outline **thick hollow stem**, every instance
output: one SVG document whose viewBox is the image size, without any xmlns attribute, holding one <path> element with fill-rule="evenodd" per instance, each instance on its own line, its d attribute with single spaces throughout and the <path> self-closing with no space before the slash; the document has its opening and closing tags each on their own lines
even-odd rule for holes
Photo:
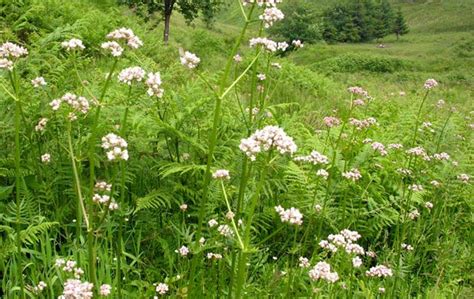
<svg viewBox="0 0 474 299">
<path fill-rule="evenodd" d="M 223 97 L 230 89 L 225 90 L 233 60 L 233 57 L 237 51 L 244 37 L 250 22 L 249 21 L 256 4 L 254 3 L 251 8 L 248 17 L 248 19 L 243 27 L 239 36 L 229 56 L 220 84 L 219 92 L 221 93 L 221 97 L 216 97 L 216 101 L 214 111 L 213 124 L 210 136 L 209 136 L 207 160 L 206 169 L 203 182 L 203 189 L 198 216 L 198 226 L 196 236 L 198 241 L 202 235 L 202 229 L 208 198 L 209 185 L 211 177 L 211 167 L 217 139 L 217 131 L 221 117 L 221 110 Z M 194 280 L 197 264 L 199 257 L 195 255 L 192 262 L 190 274 L 191 279 Z M 189 292 L 192 296 L 193 283 L 191 281 Z"/>
<path fill-rule="evenodd" d="M 260 179 L 257 186 L 256 190 L 251 199 L 247 211 L 248 215 L 244 224 L 245 225 L 244 244 L 244 250 L 241 255 L 238 268 L 238 272 L 236 290 L 236 294 L 235 298 L 241 298 L 243 289 L 244 289 L 247 274 L 247 262 L 249 255 L 250 244 L 251 236 L 251 230 L 253 218 L 260 196 L 262 190 L 266 179 L 269 168 L 269 163 L 271 159 L 271 152 L 269 152 L 263 169 L 260 175 Z"/>
<path fill-rule="evenodd" d="M 17 81 L 12 78 L 16 77 L 10 72 L 9 75 L 15 95 L 14 100 L 15 98 L 15 147 L 15 188 L 16 210 L 16 220 L 17 254 L 17 271 L 18 279 L 20 283 L 20 295 L 22 299 L 26 298 L 25 297 L 25 289 L 23 277 L 23 258 L 21 250 L 22 244 L 20 236 L 21 228 L 21 189 L 20 185 L 22 181 L 21 170 L 21 163 L 20 165 L 21 157 L 21 148 L 20 138 L 21 104 L 19 100 L 19 93 Z"/>
</svg>

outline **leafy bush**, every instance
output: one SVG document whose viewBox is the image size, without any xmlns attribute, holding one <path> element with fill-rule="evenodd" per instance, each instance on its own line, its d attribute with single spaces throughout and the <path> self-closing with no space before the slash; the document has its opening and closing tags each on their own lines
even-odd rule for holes
<svg viewBox="0 0 474 299">
<path fill-rule="evenodd" d="M 290 42 L 294 40 L 300 40 L 308 43 L 312 43 L 321 40 L 320 26 L 318 22 L 319 17 L 316 11 L 311 4 L 301 1 L 295 1 L 293 2 L 282 5 L 282 10 L 285 15 L 285 19 L 271 27 L 269 31 L 271 35 L 285 40 Z"/>
<path fill-rule="evenodd" d="M 316 68 L 334 72 L 355 72 L 364 71 L 380 73 L 391 73 L 409 69 L 412 68 L 412 64 L 408 62 L 399 59 L 370 55 L 372 56 L 352 54 L 347 54 L 324 60 L 321 62 L 315 64 Z"/>
</svg>

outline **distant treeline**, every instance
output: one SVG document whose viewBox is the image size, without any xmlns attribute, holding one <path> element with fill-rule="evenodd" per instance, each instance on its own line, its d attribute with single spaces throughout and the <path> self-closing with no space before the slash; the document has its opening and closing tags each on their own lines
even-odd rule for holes
<svg viewBox="0 0 474 299">
<path fill-rule="evenodd" d="M 356 1 L 350 1 L 338 4 L 324 11 L 323 16 L 322 35 L 323 39 L 329 42 L 367 42 L 375 39 L 379 39 L 391 34 L 402 35 L 408 33 L 408 28 L 405 22 L 403 15 L 400 10 L 395 12 L 390 4 L 387 0 L 378 1 L 368 0 L 358 0 Z"/>
<path fill-rule="evenodd" d="M 399 9 L 395 10 L 387 0 L 343 0 L 334 5 L 323 10 L 318 9 L 316 5 L 305 1 L 296 1 L 286 5 L 281 6 L 286 18 L 270 29 L 271 34 L 289 40 L 298 39 L 310 43 L 324 40 L 329 43 L 340 42 L 356 43 L 361 42 L 367 42 L 385 37 L 394 33 L 398 37 L 407 33 L 409 30 L 403 15 Z"/>
</svg>

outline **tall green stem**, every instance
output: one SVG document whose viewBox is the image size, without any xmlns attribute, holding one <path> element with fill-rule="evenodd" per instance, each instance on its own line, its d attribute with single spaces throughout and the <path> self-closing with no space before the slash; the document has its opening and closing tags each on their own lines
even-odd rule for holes
<svg viewBox="0 0 474 299">
<path fill-rule="evenodd" d="M 77 196 L 77 227 L 76 225 L 77 231 L 77 237 L 79 238 L 81 234 L 81 230 L 80 225 L 82 218 L 86 224 L 87 231 L 90 227 L 90 226 L 87 214 L 85 207 L 81 188 L 81 184 L 79 174 L 76 163 L 76 158 L 74 152 L 72 141 L 72 134 L 71 123 L 69 120 L 67 124 L 68 134 L 68 148 L 72 166 L 73 170 L 74 182 L 75 187 Z"/>
<path fill-rule="evenodd" d="M 122 268 L 123 246 L 123 217 L 119 217 L 118 226 L 117 251 L 117 279 L 118 289 L 117 287 L 118 295 L 117 293 L 118 298 L 122 298 L 122 289 L 121 285 L 122 275 Z M 125 161 L 121 160 L 120 163 L 121 179 L 120 183 L 121 187 L 120 198 L 120 204 L 123 205 L 125 201 L 126 187 L 126 172 Z M 125 138 L 127 127 L 127 121 L 129 110 L 128 102 L 131 96 L 132 86 L 130 86 L 128 92 L 127 98 L 125 102 L 125 110 L 121 125 L 120 135 Z"/>
<path fill-rule="evenodd" d="M 216 96 L 216 101 L 214 111 L 213 124 L 208 143 L 208 149 L 206 169 L 203 182 L 203 190 L 199 209 L 198 220 L 198 226 L 196 236 L 197 241 L 201 238 L 205 214 L 205 209 L 207 205 L 209 188 L 209 184 L 211 179 L 211 169 L 217 138 L 217 132 L 221 118 L 221 111 L 223 96 L 226 92 L 225 88 L 227 83 L 233 61 L 233 57 L 237 51 L 244 37 L 250 22 L 250 18 L 255 7 L 253 3 L 249 13 L 248 19 L 245 23 L 239 36 L 229 56 L 220 84 L 219 92 L 223 95 L 219 96 Z M 190 274 L 191 279 L 194 280 L 196 268 L 199 256 L 195 255 L 193 259 Z M 192 294 L 193 283 L 191 283 L 189 293 Z"/>
<path fill-rule="evenodd" d="M 442 139 L 443 141 L 443 136 L 453 112 L 450 112 L 444 124 L 439 136 L 435 152 L 438 152 L 441 144 Z"/>
<path fill-rule="evenodd" d="M 108 75 L 100 96 L 98 100 L 98 104 L 94 118 L 92 126 L 88 152 L 89 156 L 90 170 L 89 186 L 90 190 L 90 196 L 92 197 L 93 193 L 93 189 L 95 184 L 95 149 L 97 134 L 97 130 L 100 116 L 101 112 L 101 107 L 103 103 L 103 100 L 110 83 L 113 73 L 114 72 L 118 62 L 116 58 Z"/>
<path fill-rule="evenodd" d="M 21 250 L 22 244 L 20 236 L 21 228 L 21 189 L 20 185 L 22 180 L 21 171 L 21 163 L 20 165 L 21 158 L 20 139 L 21 103 L 19 99 L 19 88 L 14 71 L 9 73 L 9 75 L 15 95 L 15 151 L 15 187 L 16 209 L 16 219 L 17 253 L 17 271 L 18 279 L 20 283 L 20 295 L 22 299 L 26 298 L 25 297 L 25 289 L 23 277 L 23 259 Z"/>
<path fill-rule="evenodd" d="M 241 298 L 243 289 L 244 289 L 247 273 L 247 261 L 250 254 L 251 228 L 254 215 L 257 204 L 266 179 L 269 168 L 269 163 L 271 159 L 271 152 L 269 152 L 265 162 L 264 168 L 260 174 L 260 179 L 255 192 L 250 200 L 250 202 L 247 210 L 248 214 L 245 223 L 244 245 L 244 249 L 240 257 L 238 268 L 237 278 L 236 293 L 235 298 Z"/>
</svg>

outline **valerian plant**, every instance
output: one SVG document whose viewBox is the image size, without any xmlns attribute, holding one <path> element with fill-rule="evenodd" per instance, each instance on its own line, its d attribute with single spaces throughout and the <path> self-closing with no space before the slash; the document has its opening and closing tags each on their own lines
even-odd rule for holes
<svg viewBox="0 0 474 299">
<path fill-rule="evenodd" d="M 10 127 L 4 136 L 5 156 L 1 161 L 1 240 L 2 295 L 8 298 L 75 298 L 226 297 L 230 298 L 293 297 L 373 298 L 385 294 L 394 297 L 410 297 L 412 290 L 428 293 L 428 289 L 412 284 L 410 279 L 437 268 L 425 266 L 447 254 L 440 244 L 457 241 L 449 235 L 456 227 L 449 215 L 464 216 L 471 176 L 461 171 L 453 153 L 444 152 L 443 142 L 452 131 L 450 125 L 456 117 L 455 109 L 446 110 L 444 100 L 428 106 L 439 82 L 429 78 L 407 105 L 406 123 L 400 125 L 400 134 L 382 134 L 388 119 L 377 120 L 384 103 L 359 86 L 348 87 L 339 109 L 321 118 L 317 129 L 303 120 L 301 111 L 292 116 L 292 103 L 279 103 L 277 90 L 286 84 L 278 58 L 291 45 L 265 37 L 265 30 L 284 18 L 276 0 L 237 0 L 244 23 L 220 73 L 204 70 L 203 59 L 188 49 L 176 49 L 176 63 L 164 70 L 155 63 L 144 63 L 139 54 L 144 43 L 131 28 L 119 28 L 104 34 L 103 44 L 93 45 L 76 37 L 59 42 L 63 64 L 71 67 L 63 79 L 49 81 L 47 74 L 31 74 L 28 46 L 5 41 L 0 47 L 1 89 Z M 88 58 L 87 46 L 101 52 L 102 70 Z M 88 81 L 90 68 L 99 74 L 100 80 Z M 436 285 L 444 274 L 425 280 Z M 302 49 L 303 42 L 294 40 L 291 48 Z"/>
</svg>

